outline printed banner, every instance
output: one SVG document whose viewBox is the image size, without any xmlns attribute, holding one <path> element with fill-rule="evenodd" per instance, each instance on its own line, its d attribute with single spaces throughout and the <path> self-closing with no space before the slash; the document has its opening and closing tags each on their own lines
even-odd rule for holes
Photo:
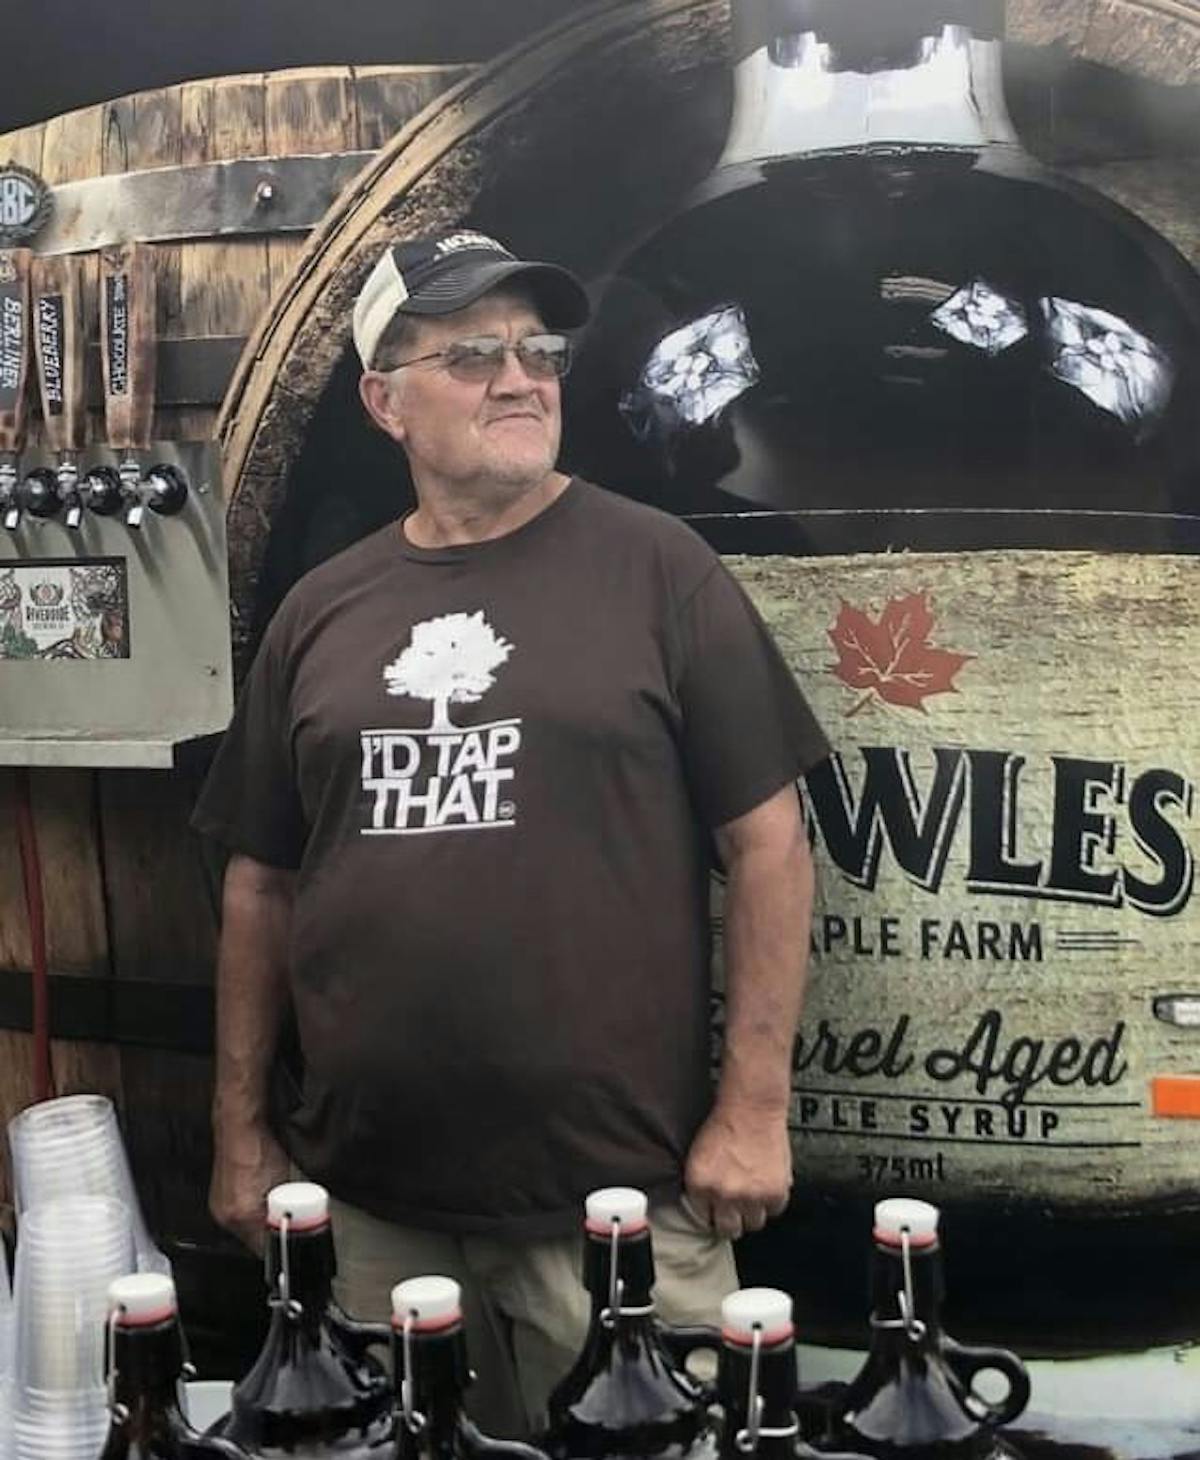
<svg viewBox="0 0 1200 1460">
<path fill-rule="evenodd" d="M 48 560 L 0 564 L 0 660 L 102 660 L 129 659 L 130 653 L 127 572 L 125 560 L 115 558 L 87 560 Z"/>
<path fill-rule="evenodd" d="M 819 868 L 808 999 L 795 1055 L 792 1112 L 798 1172 L 809 1188 L 963 1199 L 1000 1195 L 1115 1210 L 1152 1201 L 1195 1201 L 1200 1182 L 1200 1127 L 1155 1114 L 1154 1081 L 1200 1073 L 1200 1031 L 1160 1020 L 1164 998 L 1200 995 L 1194 881 L 1197 832 L 1194 779 L 1200 760 L 1200 605 L 1193 557 L 988 552 L 728 560 L 760 608 L 828 733 L 836 754 L 807 778 L 803 792 Z"/>
</svg>

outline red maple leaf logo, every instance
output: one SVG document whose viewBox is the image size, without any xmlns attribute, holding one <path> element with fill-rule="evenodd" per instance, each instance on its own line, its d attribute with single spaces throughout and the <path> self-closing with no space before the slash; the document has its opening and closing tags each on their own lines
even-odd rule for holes
<svg viewBox="0 0 1200 1460">
<path fill-rule="evenodd" d="M 933 694 L 957 692 L 953 677 L 972 656 L 943 649 L 929 643 L 935 623 L 926 591 L 890 599 L 877 621 L 843 599 L 835 625 L 827 632 L 838 654 L 838 662 L 828 667 L 846 686 L 866 693 L 845 713 L 852 716 L 876 698 L 889 704 L 926 713 L 924 700 Z"/>
</svg>

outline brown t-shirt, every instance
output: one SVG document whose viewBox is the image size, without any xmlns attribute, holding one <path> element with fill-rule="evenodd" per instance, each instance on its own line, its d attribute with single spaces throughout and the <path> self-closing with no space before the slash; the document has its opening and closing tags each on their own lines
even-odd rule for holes
<svg viewBox="0 0 1200 1460">
<path fill-rule="evenodd" d="M 541 514 L 510 535 L 470 546 L 417 550 L 394 523 L 311 572 L 290 592 L 270 624 L 194 817 L 196 828 L 265 863 L 298 869 L 289 966 L 304 1078 L 280 1134 L 299 1167 L 344 1199 L 409 1226 L 535 1237 L 572 1229 L 582 1195 L 601 1184 L 631 1184 L 665 1196 L 678 1190 L 686 1151 L 709 1106 L 708 830 L 751 810 L 825 754 L 824 739 L 758 616 L 710 549 L 681 522 L 576 480 Z"/>
</svg>

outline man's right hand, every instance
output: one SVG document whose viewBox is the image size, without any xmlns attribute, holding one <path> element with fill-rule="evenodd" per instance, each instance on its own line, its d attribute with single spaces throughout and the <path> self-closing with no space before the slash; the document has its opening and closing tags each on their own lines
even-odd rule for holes
<svg viewBox="0 0 1200 1460">
<path fill-rule="evenodd" d="M 217 1125 L 214 1132 L 215 1142 L 214 1162 L 209 1195 L 209 1208 L 216 1222 L 257 1253 L 263 1251 L 266 1196 L 272 1187 L 288 1180 L 291 1172 L 291 1161 L 265 1124 L 241 1125 L 232 1129 Z"/>
</svg>

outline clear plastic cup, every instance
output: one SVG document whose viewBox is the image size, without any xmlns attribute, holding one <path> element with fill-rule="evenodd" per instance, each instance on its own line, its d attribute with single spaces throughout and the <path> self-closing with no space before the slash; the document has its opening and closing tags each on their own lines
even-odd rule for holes
<svg viewBox="0 0 1200 1460">
<path fill-rule="evenodd" d="M 18 1421 L 54 1411 L 68 1394 L 104 1389 L 104 1353 L 108 1285 L 132 1269 L 134 1257 L 130 1212 L 125 1204 L 110 1197 L 86 1196 L 63 1199 L 25 1211 L 18 1229 L 15 1305 L 14 1413 Z"/>
<path fill-rule="evenodd" d="M 13 1440 L 12 1453 L 16 1460 L 95 1460 L 104 1443 L 109 1423 L 109 1414 L 105 1389 L 100 1389 L 59 1397 L 56 1405 L 41 1411 L 23 1411 L 18 1407 L 13 1418 Z"/>
<path fill-rule="evenodd" d="M 61 1198 L 84 1195 L 110 1196 L 124 1202 L 131 1212 L 138 1270 L 172 1274 L 169 1261 L 153 1242 L 144 1221 L 112 1102 L 101 1095 L 79 1094 L 42 1102 L 28 1107 L 9 1122 L 8 1131 L 18 1215 Z"/>
</svg>

